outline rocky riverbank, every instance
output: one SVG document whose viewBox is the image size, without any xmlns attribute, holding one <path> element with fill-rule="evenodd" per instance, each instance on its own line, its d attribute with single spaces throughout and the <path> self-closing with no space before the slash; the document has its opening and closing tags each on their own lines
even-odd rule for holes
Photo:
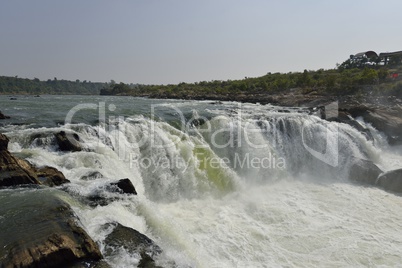
<svg viewBox="0 0 402 268">
<path fill-rule="evenodd" d="M 0 268 L 20 267 L 110 267 L 103 259 L 103 256 L 98 244 L 90 237 L 82 227 L 79 220 L 66 200 L 74 198 L 60 188 L 53 188 L 69 182 L 60 171 L 52 167 L 36 167 L 27 161 L 16 157 L 8 151 L 9 138 L 0 133 Z M 161 249 L 149 238 L 133 229 L 116 224 L 105 245 L 107 249 L 103 254 L 110 255 L 115 246 L 125 247 L 139 254 L 141 259 L 138 267 L 156 267 L 153 257 L 161 253 Z M 137 195 L 136 190 L 129 179 L 121 179 L 104 187 L 104 191 L 110 191 L 123 195 Z M 101 194 L 88 201 L 93 206 L 103 205 L 114 200 L 106 200 Z M 59 140 L 63 133 L 55 133 L 55 138 Z M 59 150 L 64 151 L 67 147 L 60 146 Z"/>
<path fill-rule="evenodd" d="M 285 94 L 277 94 L 273 95 L 265 94 L 235 94 L 229 95 L 215 94 L 197 95 L 197 94 L 185 96 L 181 95 L 161 93 L 155 94 L 150 94 L 142 97 L 165 99 L 205 100 L 218 101 L 233 101 L 265 104 L 269 104 L 286 107 L 304 107 L 312 109 L 323 109 L 327 106 L 334 103 L 336 104 L 337 110 L 335 114 L 332 112 L 330 117 L 326 116 L 323 119 L 347 123 L 350 117 L 362 117 L 365 122 L 369 123 L 378 130 L 382 132 L 387 136 L 388 140 L 391 145 L 398 145 L 402 144 L 402 99 L 392 96 L 378 96 L 369 94 L 365 96 L 357 95 L 336 96 L 332 95 L 322 95 L 313 93 L 309 94 L 302 94 L 299 89 L 292 92 L 288 92 Z"/>
</svg>

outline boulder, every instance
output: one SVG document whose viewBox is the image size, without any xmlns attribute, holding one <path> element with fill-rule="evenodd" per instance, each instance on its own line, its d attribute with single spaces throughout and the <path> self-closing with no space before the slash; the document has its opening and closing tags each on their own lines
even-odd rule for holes
<svg viewBox="0 0 402 268">
<path fill-rule="evenodd" d="M 390 171 L 383 174 L 378 177 L 377 181 L 377 185 L 385 190 L 394 192 L 398 193 L 402 193 L 402 169 L 398 169 L 396 170 Z"/>
<path fill-rule="evenodd" d="M 79 136 L 75 133 L 68 133 L 68 135 L 65 131 L 61 131 L 59 132 L 54 134 L 55 138 L 60 150 L 63 151 L 70 151 L 74 152 L 83 150 L 80 144 L 80 140 Z"/>
<path fill-rule="evenodd" d="M 360 159 L 356 159 L 353 165 L 351 166 L 349 176 L 349 180 L 355 182 L 363 184 L 372 185 L 376 185 L 376 182 L 378 177 L 382 172 L 383 171 L 372 162 L 372 161 Z"/>
<path fill-rule="evenodd" d="M 0 110 L 0 119 L 8 119 L 11 117 L 4 115 Z"/>
<path fill-rule="evenodd" d="M 55 168 L 53 167 L 46 166 L 36 170 L 36 174 L 41 184 L 52 187 L 55 186 L 59 186 L 65 183 L 69 183 L 70 181 L 65 178 L 64 174 Z"/>
<path fill-rule="evenodd" d="M 97 171 L 91 171 L 84 175 L 80 178 L 82 180 L 89 181 L 102 178 L 104 177 L 103 174 Z"/>
<path fill-rule="evenodd" d="M 28 184 L 34 184 L 38 185 L 41 184 L 49 186 L 57 186 L 69 182 L 64 176 L 61 172 L 54 168 L 50 167 L 37 168 L 31 165 L 28 161 L 18 158 L 14 156 L 7 150 L 8 144 L 8 138 L 4 135 L 0 133 L 0 187 L 5 187 Z"/>
<path fill-rule="evenodd" d="M 378 130 L 385 133 L 388 137 L 388 141 L 392 144 L 397 144 L 402 143 L 402 108 L 398 111 L 383 109 L 378 109 L 374 111 L 370 111 L 363 116 L 364 120 L 370 123 Z"/>
<path fill-rule="evenodd" d="M 9 141 L 8 137 L 3 134 L 0 134 L 0 151 L 4 151 L 8 150 L 8 145 Z"/>
<path fill-rule="evenodd" d="M 0 215 L 4 216 L 0 219 L 0 259 L 1 267 L 5 268 L 18 267 L 70 267 L 74 265 L 95 262 L 103 258 L 97 245 L 79 225 L 78 220 L 72 211 L 69 205 L 63 201 L 58 197 L 61 193 L 55 191 L 49 188 L 32 190 L 6 190 L 1 192 L 0 197 Z"/>
<path fill-rule="evenodd" d="M 402 107 L 396 105 L 392 105 L 392 107 L 383 106 L 365 105 L 355 105 L 349 104 L 345 109 L 354 117 L 361 116 L 366 122 L 370 123 L 373 127 L 382 132 L 386 134 L 387 137 L 390 144 L 402 144 Z"/>
<path fill-rule="evenodd" d="M 154 243 L 154 241 L 149 238 L 145 235 L 131 228 L 122 225 L 118 223 L 114 223 L 115 226 L 112 232 L 106 237 L 105 242 L 105 255 L 112 255 L 115 248 L 123 248 L 131 254 L 136 253 L 140 255 L 141 257 L 138 267 L 157 267 L 153 258 L 161 253 L 162 251 L 159 246 Z"/>
<path fill-rule="evenodd" d="M 100 187 L 88 197 L 88 205 L 95 207 L 99 205 L 101 206 L 105 206 L 116 200 L 120 199 L 119 194 L 137 195 L 136 189 L 128 178 L 122 179 L 118 181 L 107 184 Z"/>
<path fill-rule="evenodd" d="M 4 150 L 0 152 L 0 187 L 6 187 L 24 184 L 40 184 L 34 171 L 32 170 L 21 167 L 19 163 L 15 157 L 9 152 Z"/>
<path fill-rule="evenodd" d="M 116 186 L 118 189 L 118 191 L 126 194 L 130 194 L 137 195 L 137 194 L 136 190 L 131 181 L 127 178 L 123 179 L 120 179 L 118 182 L 109 184 L 112 186 Z"/>
</svg>

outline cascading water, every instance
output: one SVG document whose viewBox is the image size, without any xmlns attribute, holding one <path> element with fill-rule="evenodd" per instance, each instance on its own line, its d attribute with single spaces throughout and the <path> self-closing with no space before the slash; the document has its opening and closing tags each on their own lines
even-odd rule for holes
<svg viewBox="0 0 402 268">
<path fill-rule="evenodd" d="M 212 104 L 205 102 L 156 101 L 158 114 L 151 113 L 152 100 L 106 97 L 95 99 L 80 98 L 80 103 L 94 103 L 100 107 L 99 102 L 113 103 L 117 109 L 107 114 L 105 122 L 97 121 L 98 111 L 92 108 L 78 113 L 79 117 L 69 124 L 59 124 L 63 110 L 44 121 L 38 117 L 29 119 L 31 125 L 5 125 L 0 128 L 11 140 L 9 148 L 12 152 L 38 166 L 47 165 L 57 167 L 72 182 L 62 187 L 71 195 L 69 201 L 89 234 L 100 245 L 102 252 L 106 251 L 105 237 L 113 230 L 104 226 L 116 222 L 144 233 L 155 241 L 164 252 L 155 259 L 163 267 L 262 267 L 285 266 L 305 267 L 318 266 L 392 266 L 402 263 L 402 237 L 399 233 L 402 198 L 377 189 L 358 186 L 348 182 L 348 175 L 354 159 L 370 159 L 385 169 L 390 168 L 387 159 L 392 157 L 394 166 L 402 166 L 402 156 L 390 151 L 380 134 L 370 127 L 375 141 L 368 141 L 365 136 L 348 125 L 326 121 L 297 109 L 280 112 L 274 106 L 244 105 L 234 103 Z M 79 152 L 58 152 L 53 133 L 63 131 L 79 134 L 84 150 Z M 117 248 L 105 258 L 112 267 L 130 267 L 138 265 L 139 256 L 122 248 Z M 136 187 L 139 196 L 123 197 L 103 190 L 106 184 L 122 178 L 129 178 Z M 83 200 L 100 193 L 114 201 L 102 206 L 90 206 Z M 71 97 L 63 102 L 65 114 L 77 103 L 77 97 Z M 47 97 L 46 102 L 62 103 L 55 97 Z M 19 110 L 20 115 L 29 117 L 29 107 L 25 114 Z M 5 112 L 12 110 L 5 103 Z"/>
</svg>

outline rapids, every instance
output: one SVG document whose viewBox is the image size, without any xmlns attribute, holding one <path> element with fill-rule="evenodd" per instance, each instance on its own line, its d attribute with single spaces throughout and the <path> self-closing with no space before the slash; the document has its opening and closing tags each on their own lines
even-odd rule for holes
<svg viewBox="0 0 402 268">
<path fill-rule="evenodd" d="M 163 250 L 156 263 L 164 267 L 284 267 L 395 266 L 402 264 L 402 197 L 374 188 L 353 184 L 347 178 L 354 159 L 365 159 L 373 161 L 385 171 L 402 167 L 402 156 L 399 149 L 388 145 L 383 135 L 361 120 L 361 124 L 370 129 L 374 140 L 367 140 L 363 134 L 346 124 L 325 121 L 301 108 L 282 108 L 266 105 L 226 102 L 153 100 L 127 97 L 65 96 L 20 97 L 14 102 L 2 95 L 0 101 L 3 113 L 13 117 L 1 124 L 0 131 L 10 138 L 9 150 L 38 166 L 47 165 L 56 167 L 72 182 L 62 188 L 69 193 L 68 201 L 80 219 L 86 232 L 105 250 L 104 239 L 112 230 L 103 227 L 108 223 L 115 222 L 135 229 L 153 239 Z M 106 183 L 128 177 L 136 187 L 138 195 L 121 198 L 105 206 L 91 207 L 80 201 L 101 189 Z M 78 152 L 59 152 L 52 134 L 61 130 L 78 134 L 85 150 Z M 132 267 L 138 265 L 139 255 L 130 253 L 121 248 L 116 248 L 114 254 L 105 258 L 112 267 Z M 99 175 L 94 178 L 89 177 L 95 172 Z"/>
</svg>

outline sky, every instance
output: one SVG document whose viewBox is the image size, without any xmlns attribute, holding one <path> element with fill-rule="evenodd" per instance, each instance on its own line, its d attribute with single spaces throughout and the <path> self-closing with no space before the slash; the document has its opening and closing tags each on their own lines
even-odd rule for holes
<svg viewBox="0 0 402 268">
<path fill-rule="evenodd" d="M 57 0 L 0 0 L 0 76 L 16 76 L 26 78 L 80 80 L 96 82 L 106 82 L 113 80 L 126 83 L 161 84 L 218 80 L 230 80 L 262 76 L 269 72 L 290 72 L 334 68 L 352 55 L 364 51 L 389 52 L 402 50 L 402 1 L 398 0 L 214 0 Z"/>
</svg>

